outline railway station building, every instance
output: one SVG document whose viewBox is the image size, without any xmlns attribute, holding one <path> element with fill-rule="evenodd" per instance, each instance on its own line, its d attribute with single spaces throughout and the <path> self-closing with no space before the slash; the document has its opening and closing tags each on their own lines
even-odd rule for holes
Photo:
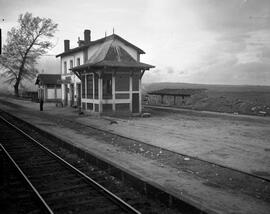
<svg viewBox="0 0 270 214">
<path fill-rule="evenodd" d="M 141 113 L 141 82 L 144 72 L 155 66 L 140 62 L 140 55 L 145 53 L 145 52 L 121 37 L 115 34 L 93 41 L 91 41 L 91 34 L 90 30 L 84 30 L 84 40 L 78 40 L 78 47 L 69 50 L 69 42 L 65 41 L 68 46 L 63 53 L 56 56 L 61 57 L 62 73 L 62 84 L 64 103 L 71 105 L 72 100 L 85 111 L 101 113 L 108 112 L 124 112 L 136 114 Z M 77 62 L 75 67 L 71 62 L 67 73 L 67 61 Z M 70 97 L 65 102 L 65 94 Z M 78 86 L 74 94 L 74 85 Z M 69 96 L 67 93 L 69 87 Z"/>
</svg>

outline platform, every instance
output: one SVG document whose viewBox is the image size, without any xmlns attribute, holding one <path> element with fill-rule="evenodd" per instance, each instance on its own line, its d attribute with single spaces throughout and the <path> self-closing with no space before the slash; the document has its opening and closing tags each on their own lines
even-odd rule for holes
<svg viewBox="0 0 270 214">
<path fill-rule="evenodd" d="M 148 158 L 138 153 L 128 152 L 119 147 L 108 142 L 106 136 L 92 137 L 85 129 L 81 130 L 72 125 L 72 121 L 80 124 L 92 126 L 140 140 L 144 142 L 175 151 L 207 159 L 209 161 L 220 163 L 245 171 L 255 168 L 259 171 L 261 171 L 263 176 L 268 177 L 269 169 L 269 146 L 266 133 L 270 123 L 268 119 L 262 120 L 257 120 L 253 118 L 236 118 L 230 120 L 218 117 L 208 117 L 205 115 L 189 115 L 193 113 L 181 114 L 161 113 L 155 114 L 150 118 L 120 118 L 100 117 L 87 115 L 79 116 L 77 110 L 73 108 L 59 108 L 52 104 L 45 104 L 43 113 L 39 111 L 39 104 L 28 101 L 14 99 L 2 97 L 0 100 L 0 108 L 7 111 L 36 126 L 41 129 L 45 130 L 72 144 L 103 157 L 122 168 L 129 170 L 145 181 L 156 184 L 182 199 L 190 202 L 204 210 L 210 213 L 269 213 L 270 208 L 268 195 L 268 200 L 262 200 L 254 191 L 254 195 L 250 194 L 246 194 L 245 189 L 241 191 L 219 187 L 211 184 L 195 173 L 181 172 L 170 166 Z M 242 148 L 243 152 L 239 153 L 240 159 L 235 158 L 234 150 L 231 146 L 229 137 L 238 132 L 255 131 L 255 127 L 265 135 L 258 133 L 254 133 L 254 137 L 259 145 L 254 152 L 253 156 L 247 155 L 253 151 L 246 152 L 239 144 L 236 149 Z M 235 130 L 235 133 L 230 132 L 225 139 L 226 134 L 219 124 L 222 120 L 222 125 L 228 128 L 231 125 L 233 129 L 237 125 L 239 130 Z M 196 135 L 196 141 L 192 143 L 192 139 L 190 135 L 195 125 L 202 127 L 197 127 L 199 131 Z M 224 147 L 232 149 L 226 152 L 232 156 L 221 154 Z M 219 133 L 211 133 L 207 135 L 206 128 L 213 131 L 221 129 Z M 245 157 L 248 161 L 253 158 L 255 164 L 244 164 Z M 256 159 L 255 154 L 265 155 Z M 199 142 L 200 140 L 207 145 L 200 146 Z M 215 128 L 209 126 L 210 122 L 213 122 Z M 217 147 L 211 147 L 215 140 Z M 179 121 L 183 124 L 180 127 L 177 121 Z M 247 142 L 246 147 L 250 147 L 249 142 Z M 199 129 L 207 125 L 204 130 Z M 110 122 L 115 120 L 117 123 Z M 262 153 L 260 149 L 265 150 Z M 237 164 L 239 160 L 243 161 Z M 210 143 L 205 140 L 209 139 Z M 212 148 L 213 152 L 209 152 Z M 109 139 L 113 141 L 116 139 Z"/>
</svg>

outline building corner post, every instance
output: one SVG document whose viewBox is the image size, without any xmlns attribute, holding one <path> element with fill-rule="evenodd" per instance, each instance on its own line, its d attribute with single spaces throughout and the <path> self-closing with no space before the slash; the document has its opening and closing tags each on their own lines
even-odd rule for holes
<svg viewBox="0 0 270 214">
<path fill-rule="evenodd" d="M 132 109 L 133 111 L 132 106 L 132 86 L 133 88 L 132 84 L 133 76 L 133 72 L 130 73 L 129 81 L 130 85 L 129 83 L 129 90 L 130 104 L 130 111 L 132 114 Z"/>
<path fill-rule="evenodd" d="M 98 98 L 99 96 L 99 113 L 102 113 L 103 112 L 102 99 L 103 96 L 102 93 L 103 86 L 102 85 L 103 81 L 102 76 L 103 75 L 99 74 L 98 85 L 99 85 L 98 90 L 99 88 Z"/>
<path fill-rule="evenodd" d="M 116 111 L 115 98 L 116 97 L 115 92 L 115 82 L 116 74 L 117 73 L 113 72 L 112 77 L 112 109 L 114 113 Z"/>
<path fill-rule="evenodd" d="M 142 111 L 142 101 L 141 88 L 141 78 L 139 78 L 139 112 L 141 115 Z"/>
</svg>

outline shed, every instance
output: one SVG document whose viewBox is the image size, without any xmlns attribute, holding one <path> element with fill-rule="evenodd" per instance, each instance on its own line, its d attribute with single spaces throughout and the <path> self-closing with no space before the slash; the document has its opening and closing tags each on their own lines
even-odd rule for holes
<svg viewBox="0 0 270 214">
<path fill-rule="evenodd" d="M 37 77 L 35 84 L 38 85 L 38 96 L 40 100 L 41 98 L 45 101 L 43 102 L 56 102 L 61 100 L 61 75 L 59 74 L 39 74 Z"/>
<path fill-rule="evenodd" d="M 182 99 L 182 104 L 185 104 L 185 99 L 189 97 L 190 97 L 195 94 L 200 93 L 203 91 L 205 91 L 205 89 L 194 89 L 189 88 L 185 89 L 163 89 L 155 91 L 152 91 L 147 94 L 152 95 L 156 95 L 161 96 L 161 104 L 164 104 L 164 96 L 168 96 L 173 97 L 173 104 L 176 105 L 176 99 L 177 97 L 181 97 Z"/>
</svg>

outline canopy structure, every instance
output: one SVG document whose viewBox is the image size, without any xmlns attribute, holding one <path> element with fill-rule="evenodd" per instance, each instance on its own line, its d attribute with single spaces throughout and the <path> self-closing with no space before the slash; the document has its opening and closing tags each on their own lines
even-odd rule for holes
<svg viewBox="0 0 270 214">
<path fill-rule="evenodd" d="M 190 97 L 195 94 L 200 93 L 206 90 L 204 89 L 160 89 L 162 90 L 152 91 L 147 94 L 154 95 L 160 95 L 161 97 L 161 103 L 163 103 L 163 100 L 164 96 L 173 96 L 174 98 L 174 106 L 176 103 L 176 97 L 182 97 L 184 103 L 185 96 L 186 97 Z"/>
<path fill-rule="evenodd" d="M 37 77 L 35 84 L 50 85 L 55 85 L 60 84 L 59 81 L 61 81 L 61 75 L 59 74 L 39 74 Z"/>
<path fill-rule="evenodd" d="M 57 101 L 61 100 L 61 75 L 59 74 L 39 74 L 37 77 L 35 84 L 38 85 L 38 98 L 43 100 L 45 102 L 59 102 Z"/>
</svg>

